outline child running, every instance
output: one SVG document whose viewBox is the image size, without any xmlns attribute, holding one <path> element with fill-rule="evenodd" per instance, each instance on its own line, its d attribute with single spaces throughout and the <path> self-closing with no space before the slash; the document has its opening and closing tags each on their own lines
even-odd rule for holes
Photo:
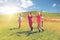
<svg viewBox="0 0 60 40">
<path fill-rule="evenodd" d="M 41 17 L 41 22 L 42 26 L 41 24 L 42 30 L 43 32 L 44 30 L 43 23 L 44 19 L 43 21 L 44 18 L 42 14 L 42 10 L 40 13 Z"/>
<path fill-rule="evenodd" d="M 41 27 L 42 18 L 40 14 L 40 11 L 37 16 L 36 16 L 38 28 L 38 29 L 40 33 L 40 29 L 42 29 L 42 31 L 44 31 L 43 27 Z"/>
<path fill-rule="evenodd" d="M 33 25 L 32 20 L 32 14 L 31 11 L 28 15 L 28 20 L 31 31 L 33 30 L 32 23 Z"/>
<path fill-rule="evenodd" d="M 18 21 L 18 28 L 22 27 L 21 26 L 22 20 L 22 14 L 20 13 Z"/>
</svg>

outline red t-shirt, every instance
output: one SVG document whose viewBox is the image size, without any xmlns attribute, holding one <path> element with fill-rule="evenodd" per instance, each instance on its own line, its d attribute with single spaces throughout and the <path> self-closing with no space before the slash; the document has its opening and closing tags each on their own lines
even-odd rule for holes
<svg viewBox="0 0 60 40">
<path fill-rule="evenodd" d="M 32 16 L 28 16 L 28 20 L 31 25 L 32 23 Z"/>
<path fill-rule="evenodd" d="M 42 16 L 38 15 L 36 17 L 38 23 L 42 22 L 41 21 L 41 17 Z"/>
</svg>

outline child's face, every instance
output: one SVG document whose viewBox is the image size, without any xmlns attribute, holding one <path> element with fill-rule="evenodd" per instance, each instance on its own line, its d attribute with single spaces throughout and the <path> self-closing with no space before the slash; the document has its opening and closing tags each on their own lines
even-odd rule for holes
<svg viewBox="0 0 60 40">
<path fill-rule="evenodd" d="M 20 17 L 22 15 L 20 12 Z"/>
<path fill-rule="evenodd" d="M 29 16 L 33 15 L 31 14 L 33 13 L 29 13 Z"/>
<path fill-rule="evenodd" d="M 38 12 L 38 16 L 39 15 L 42 13 Z"/>
</svg>

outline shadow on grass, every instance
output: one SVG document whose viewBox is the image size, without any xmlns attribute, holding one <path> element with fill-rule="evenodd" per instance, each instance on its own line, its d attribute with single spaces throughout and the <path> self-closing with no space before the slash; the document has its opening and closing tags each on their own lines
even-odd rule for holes
<svg viewBox="0 0 60 40">
<path fill-rule="evenodd" d="M 20 31 L 15 33 L 10 34 L 10 36 L 14 35 L 21 36 L 21 33 L 23 35 L 30 36 L 32 34 L 40 33 L 37 31 Z M 20 28 L 11 28 L 8 30 L 15 30 Z"/>
<path fill-rule="evenodd" d="M 8 30 L 13 30 L 18 29 L 20 28 L 11 28 Z"/>
<path fill-rule="evenodd" d="M 37 31 L 34 32 L 30 31 L 28 33 L 27 31 L 27 36 L 30 36 L 32 34 L 40 33 Z"/>
<path fill-rule="evenodd" d="M 40 33 L 38 31 L 32 32 L 34 31 L 24 31 L 20 32 L 16 32 L 17 35 L 22 34 L 26 34 L 24 35 L 30 36 L 31 34 Z"/>
<path fill-rule="evenodd" d="M 23 31 L 21 32 L 16 32 L 16 34 L 23 34 L 27 32 Z"/>
<path fill-rule="evenodd" d="M 25 34 L 27 32 L 23 31 L 21 32 L 16 32 L 16 35 L 20 37 L 20 36 Z"/>
<path fill-rule="evenodd" d="M 19 37 L 23 36 L 24 35 L 28 36 L 27 37 L 31 35 L 40 33 L 42 32 L 34 31 L 22 31 L 20 32 L 21 31 L 10 34 L 10 36 L 14 36 L 15 35 Z"/>
</svg>

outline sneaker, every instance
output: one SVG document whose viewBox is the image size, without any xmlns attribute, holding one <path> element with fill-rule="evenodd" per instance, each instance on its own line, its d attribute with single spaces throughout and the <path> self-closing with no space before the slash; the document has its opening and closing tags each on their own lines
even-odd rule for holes
<svg viewBox="0 0 60 40">
<path fill-rule="evenodd" d="M 44 31 L 44 29 L 41 30 Z"/>
<path fill-rule="evenodd" d="M 32 26 L 31 31 L 33 31 L 33 27 Z"/>
<path fill-rule="evenodd" d="M 39 32 L 41 32 L 40 29 Z"/>
</svg>

